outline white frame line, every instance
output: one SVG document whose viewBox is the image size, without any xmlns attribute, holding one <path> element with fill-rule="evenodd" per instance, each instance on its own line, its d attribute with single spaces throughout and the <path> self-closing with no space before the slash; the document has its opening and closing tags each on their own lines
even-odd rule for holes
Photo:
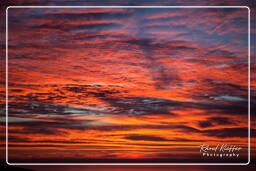
<svg viewBox="0 0 256 171">
<path fill-rule="evenodd" d="M 250 8 L 247 6 L 8 6 L 6 9 L 6 109 L 6 163 L 9 165 L 248 165 L 250 162 L 250 121 L 250 67 Z M 10 9 L 11 8 L 247 8 L 248 12 L 248 162 L 246 163 L 9 163 L 8 160 L 8 9 Z"/>
</svg>

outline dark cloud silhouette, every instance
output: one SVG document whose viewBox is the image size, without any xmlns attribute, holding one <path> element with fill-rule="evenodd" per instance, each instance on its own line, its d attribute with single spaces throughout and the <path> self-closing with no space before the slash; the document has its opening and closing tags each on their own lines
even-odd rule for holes
<svg viewBox="0 0 256 171">
<path fill-rule="evenodd" d="M 64 13 L 52 14 L 48 15 L 49 18 L 56 19 L 62 19 L 77 20 L 79 21 L 84 20 L 88 21 L 93 20 L 98 20 L 115 19 L 123 19 L 128 17 L 132 14 L 132 10 L 127 9 L 123 9 L 123 11 L 122 12 L 113 10 L 112 12 L 101 12 L 99 11 L 98 13 L 96 12 L 91 13 L 93 12 L 76 13 Z"/>
<path fill-rule="evenodd" d="M 232 120 L 226 117 L 210 117 L 209 119 L 210 121 L 215 123 L 219 125 L 227 125 L 234 124 L 236 123 Z"/>
<path fill-rule="evenodd" d="M 113 106 L 117 108 L 117 110 L 113 111 L 113 113 L 125 115 L 143 115 L 170 114 L 174 115 L 168 111 L 175 109 L 176 106 L 179 106 L 179 102 L 165 99 L 158 98 L 140 97 L 135 97 L 129 98 L 131 97 L 127 97 L 122 99 L 110 98 L 104 98 L 105 101 L 109 103 Z"/>
<path fill-rule="evenodd" d="M 36 102 L 24 102 L 16 103 L 18 102 L 13 102 L 8 104 L 9 112 L 9 114 L 45 114 L 64 114 L 64 112 L 67 107 L 64 105 L 58 105 Z"/>
<path fill-rule="evenodd" d="M 237 122 L 235 122 L 232 120 L 226 117 L 209 117 L 207 120 L 203 121 L 199 121 L 198 125 L 202 128 L 206 128 L 218 125 L 237 125 Z"/>
<path fill-rule="evenodd" d="M 213 129 L 205 131 L 203 133 L 208 136 L 222 138 L 239 137 L 248 137 L 248 128 L 244 128 L 240 127 L 242 128 L 229 128 L 217 129 Z"/>
<path fill-rule="evenodd" d="M 50 135 L 67 135 L 66 132 L 54 129 L 55 128 L 47 128 L 43 126 L 42 127 L 42 123 L 38 123 L 41 125 L 37 125 L 39 124 L 35 122 L 33 123 L 29 124 L 31 125 L 26 126 L 21 130 L 12 129 L 10 130 L 9 131 L 10 134 L 18 134 L 29 135 L 40 134 L 45 136 Z M 10 126 L 14 125 L 15 124 L 10 124 Z M 21 124 L 24 125 L 24 124 L 25 123 Z M 29 126 L 32 125 L 34 126 Z M 15 125 L 17 125 L 16 123 Z M 20 123 L 19 125 L 21 125 Z"/>
<path fill-rule="evenodd" d="M 127 139 L 132 140 L 136 140 L 151 141 L 168 141 L 170 140 L 160 137 L 159 137 L 148 135 L 130 135 L 124 138 Z"/>
<path fill-rule="evenodd" d="M 202 128 L 205 128 L 213 126 L 213 124 L 209 121 L 200 121 L 198 125 Z"/>
<path fill-rule="evenodd" d="M 224 57 L 233 57 L 236 55 L 234 53 L 226 50 L 214 49 L 216 50 L 212 50 L 210 51 L 205 55 L 210 56 L 215 56 L 216 58 L 216 56 L 221 58 Z"/>
</svg>

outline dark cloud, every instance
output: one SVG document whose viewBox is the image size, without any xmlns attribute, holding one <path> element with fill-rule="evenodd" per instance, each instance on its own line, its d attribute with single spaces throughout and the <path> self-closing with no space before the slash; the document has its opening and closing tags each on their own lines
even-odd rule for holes
<svg viewBox="0 0 256 171">
<path fill-rule="evenodd" d="M 113 28 L 118 28 L 122 27 L 122 25 L 114 23 L 103 23 L 101 24 L 91 24 L 87 25 L 89 24 L 84 25 L 80 25 L 72 28 L 72 30 L 81 29 L 89 29 L 95 31 L 105 30 Z"/>
<path fill-rule="evenodd" d="M 177 125 L 172 127 L 175 129 L 178 129 L 182 131 L 183 132 L 195 132 L 196 133 L 201 131 L 197 129 L 189 126 L 183 125 Z"/>
<path fill-rule="evenodd" d="M 67 107 L 68 106 L 62 105 L 56 105 L 48 103 L 34 102 L 10 102 L 8 105 L 9 113 L 10 115 L 15 114 L 64 114 Z"/>
<path fill-rule="evenodd" d="M 118 39 L 125 38 L 127 37 L 124 35 L 117 35 L 104 33 L 106 34 L 102 35 L 95 33 L 97 34 L 82 34 L 75 36 L 74 35 L 74 40 L 91 40 L 100 39 L 104 41 L 109 38 L 114 38 Z M 107 42 L 110 43 L 110 40 Z M 76 69 L 78 69 L 77 67 Z"/>
<path fill-rule="evenodd" d="M 208 120 L 219 125 L 226 125 L 235 124 L 235 122 L 229 118 L 225 117 L 211 117 L 207 119 L 210 119 Z"/>
<path fill-rule="evenodd" d="M 161 53 L 165 52 L 165 55 L 171 58 L 175 55 L 185 51 L 187 50 L 192 51 L 190 50 L 195 50 L 197 49 L 188 45 L 183 42 L 183 44 L 177 44 L 173 42 L 161 41 L 162 42 L 157 41 L 154 39 L 146 38 L 142 38 L 138 39 L 132 38 L 134 39 L 129 39 L 124 41 L 124 42 L 129 44 L 138 46 L 138 49 L 142 50 L 142 52 L 146 61 L 143 65 L 146 68 L 150 70 L 151 76 L 154 81 L 155 79 L 155 86 L 157 89 L 161 89 L 161 87 L 172 84 L 175 84 L 181 81 L 177 73 L 173 73 L 167 72 L 169 70 L 165 63 L 158 61 L 159 50 Z"/>
<path fill-rule="evenodd" d="M 158 98 L 140 97 L 125 97 L 121 99 L 113 98 L 104 98 L 105 101 L 111 104 L 111 106 L 112 106 L 118 109 L 112 112 L 116 114 L 129 115 L 140 115 L 169 114 L 173 114 L 169 112 L 170 110 L 175 109 L 176 106 L 179 106 L 179 102 L 165 99 Z"/>
<path fill-rule="evenodd" d="M 170 25 L 171 21 L 175 21 L 180 20 L 186 18 L 186 16 L 181 16 L 181 14 L 178 14 L 175 16 L 176 15 L 172 16 L 165 16 L 163 15 L 162 17 L 160 16 L 156 18 L 156 16 L 154 19 L 154 16 L 149 18 L 147 18 L 143 20 L 142 21 L 143 24 L 152 24 L 156 23 L 160 24 L 158 23 L 163 23 L 162 27 L 163 26 L 164 26 L 168 28 L 170 28 L 171 24 Z M 150 28 L 154 28 L 158 26 L 159 25 L 155 26 L 150 25 L 145 27 Z M 173 12 L 177 12 L 177 10 L 175 9 L 173 9 Z"/>
<path fill-rule="evenodd" d="M 176 128 L 180 128 L 185 132 L 192 132 L 204 135 L 211 137 L 225 138 L 236 137 L 248 137 L 248 128 L 243 127 L 231 128 L 212 129 L 202 130 L 196 129 L 191 127 L 183 126 L 176 126 Z"/>
<path fill-rule="evenodd" d="M 248 87 L 246 86 L 241 85 L 232 83 L 222 80 L 216 80 L 207 78 L 207 79 L 204 80 L 205 83 L 210 85 L 210 90 L 216 94 L 223 94 L 236 95 L 236 94 L 240 96 L 246 96 L 248 93 Z M 245 81 L 247 81 L 246 79 Z"/>
<path fill-rule="evenodd" d="M 204 140 L 198 140 L 182 138 L 170 139 L 168 139 L 161 137 L 150 135 L 128 135 L 130 136 L 126 136 L 123 138 L 130 140 L 136 140 L 134 141 L 138 140 L 141 141 L 139 140 L 146 141 L 163 141 L 178 142 L 201 142 Z"/>
<path fill-rule="evenodd" d="M 169 140 L 164 138 L 150 135 L 128 135 L 130 136 L 126 136 L 125 139 L 133 140 L 137 141 L 135 140 L 151 141 L 169 141 Z"/>
<path fill-rule="evenodd" d="M 33 122 L 32 124 L 25 126 L 24 125 L 24 123 L 20 124 L 20 126 L 23 126 L 25 127 L 21 130 L 15 129 L 9 129 L 9 131 L 8 131 L 11 135 L 14 134 L 30 135 L 39 134 L 46 135 L 44 136 L 51 135 L 67 135 L 67 133 L 63 131 L 58 130 L 53 128 L 50 128 L 43 126 L 41 122 L 40 123 L 38 122 Z M 17 124 L 9 124 L 10 126 L 15 125 L 19 125 Z"/>
<path fill-rule="evenodd" d="M 213 126 L 213 124 L 209 121 L 200 121 L 198 125 L 202 128 L 205 128 Z"/>
<path fill-rule="evenodd" d="M 208 114 L 212 114 L 217 113 L 217 114 L 234 115 L 248 115 L 248 108 L 247 104 L 236 103 L 230 104 L 212 103 L 195 103 L 190 105 L 196 107 L 194 108 L 205 109 Z"/>
<path fill-rule="evenodd" d="M 205 55 L 209 56 L 213 56 L 222 58 L 223 57 L 235 57 L 236 56 L 235 53 L 234 53 L 230 51 L 226 50 L 214 49 L 216 50 L 212 50 L 206 53 L 208 54 Z"/>
<path fill-rule="evenodd" d="M 11 89 L 7 91 L 11 92 L 23 92 L 25 90 L 19 89 Z"/>
<path fill-rule="evenodd" d="M 80 141 L 74 140 L 70 141 L 52 140 L 34 140 L 29 138 L 25 138 L 17 136 L 8 136 L 8 141 L 12 143 L 16 142 L 23 143 L 30 143 L 27 145 L 33 145 L 33 143 L 43 143 L 52 144 L 52 146 L 59 146 L 59 144 L 64 144 L 68 145 L 71 144 L 75 144 L 88 143 L 88 141 L 84 140 L 83 141 L 79 140 Z"/>
<path fill-rule="evenodd" d="M 75 85 L 77 86 L 72 86 L 64 87 L 60 90 L 62 91 L 64 90 L 69 91 L 75 93 L 74 96 L 89 97 L 106 98 L 112 96 L 110 95 L 118 94 L 122 92 L 125 92 L 125 90 L 119 91 L 121 90 L 118 90 L 114 87 L 107 87 L 100 85 L 79 85 L 81 86 Z"/>
<path fill-rule="evenodd" d="M 127 97 L 123 94 L 121 95 L 124 97 L 118 97 L 120 93 L 125 93 L 129 92 L 116 87 L 107 87 L 100 85 L 80 85 L 82 86 L 73 85 L 55 89 L 56 93 L 53 92 L 49 93 L 30 93 L 26 95 L 16 96 L 9 96 L 10 99 L 13 98 L 26 101 L 24 102 L 9 102 L 9 110 L 10 114 L 23 114 L 27 113 L 34 114 L 46 114 L 50 113 L 55 114 L 73 114 L 66 111 L 73 108 L 63 105 L 57 105 L 51 104 L 56 100 L 61 100 L 66 98 L 65 93 L 67 91 L 75 93 L 68 96 L 79 98 L 78 100 L 84 99 L 88 97 L 92 97 L 99 98 L 109 104 L 112 109 L 111 112 L 113 114 L 130 115 L 145 115 L 164 114 L 168 114 L 175 115 L 170 111 L 174 110 L 191 109 L 200 109 L 204 110 L 209 114 L 216 114 L 216 113 L 228 115 L 248 115 L 248 107 L 246 102 L 235 102 L 223 103 L 218 101 L 210 102 L 187 102 L 171 100 L 161 98 L 141 97 Z M 85 109 L 74 108 L 76 110 L 84 111 L 85 114 L 91 110 Z M 72 103 L 76 103 L 76 99 L 75 101 Z"/>
<path fill-rule="evenodd" d="M 84 20 L 88 21 L 93 20 L 99 20 L 116 19 L 121 19 L 126 18 L 130 16 L 131 16 L 131 14 L 132 10 L 128 9 L 124 9 L 123 12 L 119 12 L 114 10 L 111 12 L 98 12 L 90 13 L 91 12 L 80 13 L 74 14 L 76 13 L 63 13 L 53 14 L 49 14 L 48 17 L 52 19 L 56 19 L 73 20 L 73 21 L 75 20 L 79 21 Z"/>
<path fill-rule="evenodd" d="M 223 117 L 209 117 L 207 120 L 203 121 L 199 121 L 198 125 L 202 128 L 206 128 L 218 125 L 236 125 L 236 122 L 230 119 L 231 118 Z"/>
<path fill-rule="evenodd" d="M 90 24 L 86 24 L 70 25 L 62 23 L 60 24 L 48 24 L 33 26 L 31 26 L 31 29 L 54 29 L 62 31 L 73 31 L 77 30 L 92 31 L 98 31 L 110 29 L 114 28 L 118 28 L 122 27 L 122 25 L 114 23 L 108 23 Z"/>
<path fill-rule="evenodd" d="M 18 136 L 8 135 L 8 141 L 11 142 L 26 142 L 29 140 L 26 138 Z M 5 136 L 1 136 L 1 139 L 5 139 L 6 137 Z"/>
<path fill-rule="evenodd" d="M 203 131 L 203 135 L 204 134 L 208 136 L 221 138 L 225 138 L 240 137 L 248 137 L 248 128 L 238 127 L 240 128 L 229 128 L 217 129 L 213 129 L 205 131 Z"/>
<path fill-rule="evenodd" d="M 61 145 L 57 144 L 59 145 L 49 144 L 10 144 L 7 146 L 12 147 L 67 147 L 65 145 Z"/>
<path fill-rule="evenodd" d="M 26 125 L 24 122 L 10 122 L 9 124 L 10 128 L 17 126 L 21 126 L 24 128 L 19 130 L 13 129 L 9 130 L 10 134 L 28 134 L 59 135 L 63 135 L 68 134 L 64 131 L 60 131 L 59 128 L 63 129 L 85 130 L 97 130 L 105 132 L 114 131 L 121 131 L 139 129 L 148 129 L 171 130 L 179 132 L 188 133 L 194 133 L 204 135 L 211 137 L 227 138 L 234 137 L 247 137 L 248 133 L 248 128 L 241 127 L 233 128 L 212 129 L 208 129 L 202 130 L 188 126 L 184 125 L 156 125 L 158 124 L 152 125 L 103 125 L 94 125 L 93 122 L 98 120 L 79 120 L 70 118 L 70 119 L 55 117 L 57 118 L 51 118 L 52 121 L 26 121 Z M 137 140 L 160 141 L 200 141 L 195 139 L 193 140 L 187 139 L 170 139 L 170 140 L 159 137 L 153 137 L 141 135 L 131 135 L 125 137 L 126 139 Z M 221 118 L 213 117 L 209 119 L 215 124 L 229 124 L 229 120 Z M 201 123 L 200 127 L 207 128 L 211 126 L 204 123 Z"/>
<path fill-rule="evenodd" d="M 53 135 L 67 135 L 67 132 L 63 131 L 64 130 L 62 129 L 72 130 L 70 129 L 83 130 L 87 129 L 91 126 L 87 125 L 95 121 L 93 120 L 78 120 L 70 118 L 71 119 L 55 117 L 57 118 L 51 118 L 51 121 L 45 120 L 30 121 L 22 122 L 9 122 L 9 132 L 11 135 L 14 134 L 23 134 L 21 135 L 30 134 L 34 134 Z M 16 129 L 14 128 L 18 126 L 23 128 L 21 129 Z M 59 130 L 60 127 L 62 130 Z"/>
</svg>

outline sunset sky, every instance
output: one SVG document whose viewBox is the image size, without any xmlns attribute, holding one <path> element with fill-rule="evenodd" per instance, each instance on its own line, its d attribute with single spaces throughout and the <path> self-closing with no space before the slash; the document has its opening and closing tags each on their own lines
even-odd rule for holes
<svg viewBox="0 0 256 171">
<path fill-rule="evenodd" d="M 71 160 L 80 162 L 87 161 L 93 162 L 102 161 L 121 161 L 125 159 L 135 161 L 157 161 L 172 162 L 178 160 L 199 161 L 209 161 L 199 153 L 201 144 L 232 144 L 242 147 L 241 156 L 230 162 L 247 162 L 248 130 L 248 8 L 221 9 L 164 8 L 61 8 L 44 9 L 20 8 L 9 8 L 8 13 L 9 48 L 8 53 L 9 129 L 9 162 L 26 161 L 50 162 L 53 158 L 59 161 Z"/>
</svg>

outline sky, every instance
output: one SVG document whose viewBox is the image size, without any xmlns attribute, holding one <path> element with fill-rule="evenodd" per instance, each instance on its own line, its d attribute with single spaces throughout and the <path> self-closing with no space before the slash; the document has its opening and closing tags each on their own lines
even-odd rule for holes
<svg viewBox="0 0 256 171">
<path fill-rule="evenodd" d="M 239 158 L 230 162 L 247 162 L 248 126 L 248 8 L 226 9 L 197 9 L 165 8 L 161 9 L 151 8 L 143 9 L 125 8 L 61 9 L 25 9 L 9 8 L 8 13 L 8 26 L 9 38 L 8 43 L 9 101 L 9 162 L 24 161 L 50 162 L 54 159 L 60 161 L 88 162 L 107 161 L 112 162 L 128 160 L 135 161 L 162 161 L 166 162 L 181 161 L 209 161 L 199 152 L 201 144 L 231 144 L 243 147 Z M 223 160 L 214 158 L 214 162 Z"/>
</svg>

